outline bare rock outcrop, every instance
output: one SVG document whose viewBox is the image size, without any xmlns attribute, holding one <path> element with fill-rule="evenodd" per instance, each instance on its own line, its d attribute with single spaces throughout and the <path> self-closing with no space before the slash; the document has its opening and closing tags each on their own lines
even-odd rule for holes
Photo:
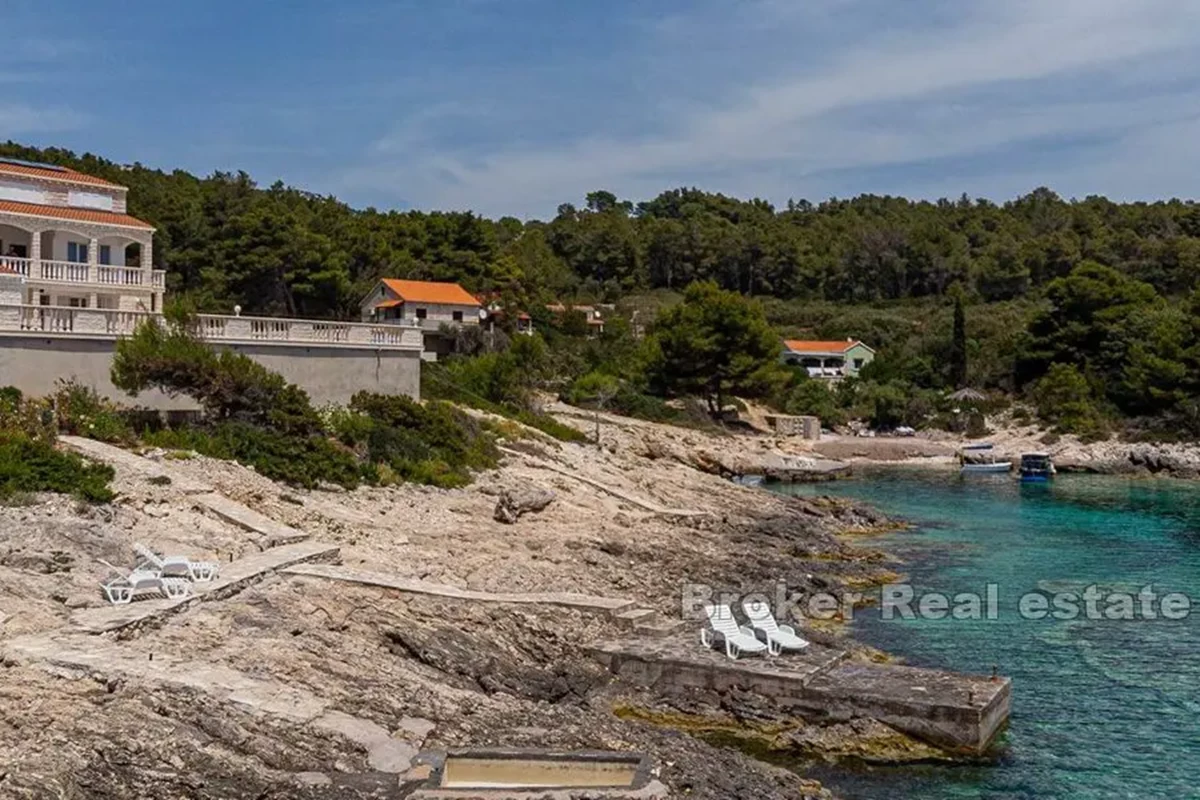
<svg viewBox="0 0 1200 800">
<path fill-rule="evenodd" d="M 541 512 L 555 500 L 555 494 L 548 490 L 535 487 L 517 491 L 505 489 L 501 493 L 494 511 L 494 519 L 505 524 L 515 524 L 523 514 Z"/>
</svg>

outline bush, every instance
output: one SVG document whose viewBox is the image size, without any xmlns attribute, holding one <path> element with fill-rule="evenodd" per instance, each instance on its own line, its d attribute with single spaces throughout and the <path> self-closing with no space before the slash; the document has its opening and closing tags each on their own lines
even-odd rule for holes
<svg viewBox="0 0 1200 800">
<path fill-rule="evenodd" d="M 83 436 L 106 442 L 132 442 L 133 433 L 115 404 L 101 397 L 90 387 L 85 386 L 74 380 L 60 380 L 56 391 L 51 399 L 59 431 L 70 435 Z"/>
<path fill-rule="evenodd" d="M 233 460 L 249 466 L 270 479 L 310 488 L 324 482 L 352 489 L 359 485 L 364 472 L 360 462 L 351 451 L 320 435 L 296 436 L 234 420 L 202 428 L 166 429 L 144 433 L 142 439 L 146 444 L 172 450 L 193 450 L 204 455 L 225 460 Z"/>
<path fill-rule="evenodd" d="M 309 435 L 321 431 L 321 422 L 306 392 L 247 356 L 226 350 L 218 353 L 196 336 L 186 322 L 175 321 L 166 326 L 153 319 L 139 326 L 134 335 L 118 342 L 111 373 L 113 384 L 132 395 L 150 388 L 156 388 L 171 396 L 186 395 L 196 400 L 211 419 L 241 421 L 274 428 L 296 435 Z"/>
<path fill-rule="evenodd" d="M 470 481 L 470 470 L 492 468 L 498 463 L 498 452 L 491 437 L 475 419 L 446 402 L 432 401 L 424 405 L 402 396 L 391 396 L 360 392 L 352 398 L 350 407 L 373 421 L 367 439 L 369 460 L 374 464 L 387 464 L 397 475 L 408 480 L 442 486 L 464 485 Z"/>
<path fill-rule="evenodd" d="M 826 427 L 836 427 L 846 424 L 846 414 L 838 405 L 837 399 L 826 383 L 805 376 L 800 378 L 797 383 L 785 392 L 781 400 L 776 403 L 784 413 L 791 415 L 814 416 L 818 417 Z"/>
<path fill-rule="evenodd" d="M 23 493 L 47 491 L 73 495 L 90 503 L 108 503 L 115 497 L 108 485 L 114 476 L 114 470 L 106 465 L 88 463 L 77 455 L 56 450 L 50 442 L 31 438 L 21 433 L 0 433 L 0 499 L 12 498 Z"/>
<path fill-rule="evenodd" d="M 1046 422 L 1052 424 L 1056 433 L 1072 433 L 1094 440 L 1106 436 L 1108 428 L 1106 420 L 1096 405 L 1095 396 L 1086 378 L 1074 364 L 1056 363 L 1051 366 L 1046 373 L 1032 388 L 1031 392 L 1039 417 Z"/>
<path fill-rule="evenodd" d="M 12 387 L 4 387 L 0 392 L 0 433 L 19 434 L 34 440 L 53 443 L 57 434 L 57 426 L 54 412 L 50 402 L 43 399 L 24 398 L 19 390 Z"/>
<path fill-rule="evenodd" d="M 518 421 L 562 441 L 579 442 L 588 440 L 586 435 L 546 414 L 533 410 L 527 370 L 532 369 L 536 359 L 528 357 L 528 346 L 520 344 L 532 340 L 540 342 L 536 337 L 519 336 L 508 353 L 493 353 L 470 359 L 454 359 L 441 363 L 422 362 L 422 389 L 426 397 L 450 401 Z"/>
</svg>

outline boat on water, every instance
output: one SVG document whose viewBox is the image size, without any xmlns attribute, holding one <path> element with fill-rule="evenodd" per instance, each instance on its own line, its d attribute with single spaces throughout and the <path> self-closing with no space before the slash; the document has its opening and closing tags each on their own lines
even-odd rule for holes
<svg viewBox="0 0 1200 800">
<path fill-rule="evenodd" d="M 1020 478 L 1022 482 L 1044 482 L 1050 480 L 1056 471 L 1050 454 L 1042 452 L 1022 453 L 1020 465 Z"/>
<path fill-rule="evenodd" d="M 989 443 L 965 445 L 960 453 L 961 474 L 977 474 L 1006 473 L 1012 470 L 1013 465 L 1011 461 L 998 461 L 993 445 Z"/>
</svg>

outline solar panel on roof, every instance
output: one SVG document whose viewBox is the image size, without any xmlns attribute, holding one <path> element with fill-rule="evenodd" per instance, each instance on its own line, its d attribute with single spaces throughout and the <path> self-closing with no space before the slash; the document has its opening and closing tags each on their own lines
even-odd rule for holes
<svg viewBox="0 0 1200 800">
<path fill-rule="evenodd" d="M 56 165 L 11 158 L 0 158 L 0 163 L 4 163 L 32 168 L 45 169 L 55 171 L 64 172 L 69 171 L 64 167 Z"/>
</svg>

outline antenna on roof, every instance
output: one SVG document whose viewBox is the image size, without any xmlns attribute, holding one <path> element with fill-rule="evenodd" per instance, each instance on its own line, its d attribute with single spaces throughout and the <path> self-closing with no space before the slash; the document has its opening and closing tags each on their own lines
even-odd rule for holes
<svg viewBox="0 0 1200 800">
<path fill-rule="evenodd" d="M 67 168 L 57 165 L 45 163 L 29 161 L 14 158 L 0 157 L 0 163 L 4 163 L 14 165 L 63 172 L 68 172 Z"/>
</svg>

